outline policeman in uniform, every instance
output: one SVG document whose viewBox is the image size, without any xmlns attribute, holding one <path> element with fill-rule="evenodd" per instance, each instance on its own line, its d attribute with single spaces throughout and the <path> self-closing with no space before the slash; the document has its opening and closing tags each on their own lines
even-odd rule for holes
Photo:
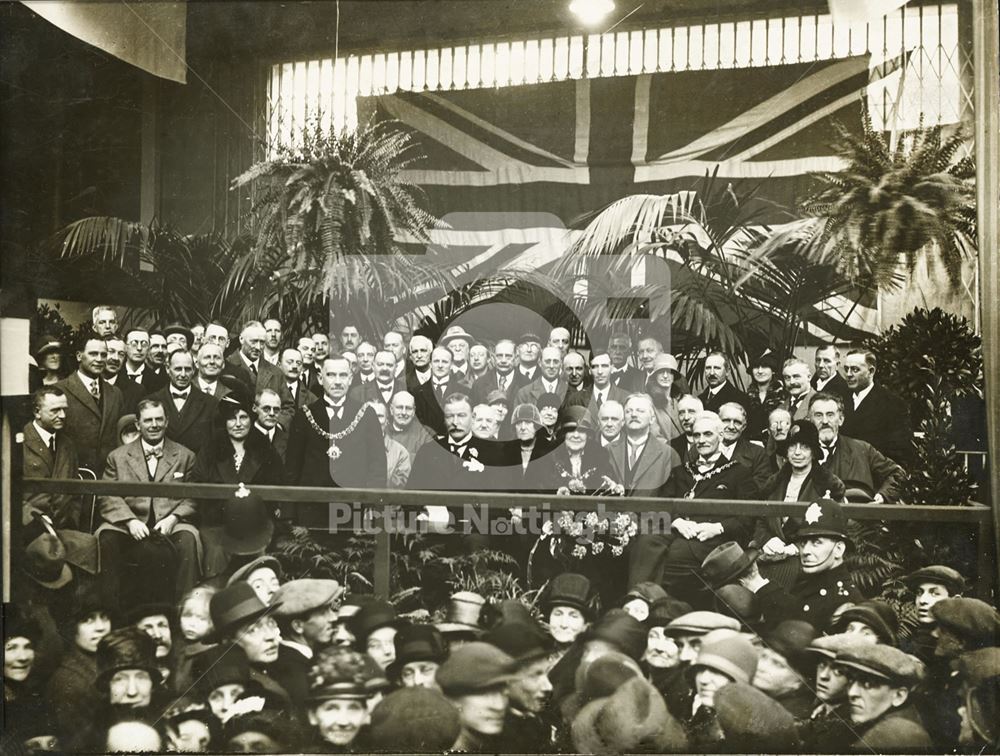
<svg viewBox="0 0 1000 756">
<path fill-rule="evenodd" d="M 788 592 L 758 575 L 745 586 L 756 594 L 757 603 L 766 624 L 772 627 L 785 620 L 804 620 L 821 632 L 829 628 L 831 618 L 837 609 L 845 603 L 855 603 L 864 599 L 853 583 L 844 563 L 845 554 L 850 542 L 847 531 L 847 519 L 840 504 L 829 499 L 822 499 L 810 504 L 805 512 L 803 524 L 794 538 L 799 552 L 801 572 Z"/>
</svg>

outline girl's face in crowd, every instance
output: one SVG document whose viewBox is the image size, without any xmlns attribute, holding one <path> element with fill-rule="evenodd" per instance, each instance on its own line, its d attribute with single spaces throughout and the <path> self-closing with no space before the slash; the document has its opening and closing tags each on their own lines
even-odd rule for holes
<svg viewBox="0 0 1000 756">
<path fill-rule="evenodd" d="M 189 597 L 182 606 L 179 618 L 180 630 L 185 639 L 189 641 L 196 641 L 204 638 L 214 630 L 209 610 L 210 597 L 198 595 Z"/>
<path fill-rule="evenodd" d="M 98 611 L 91 613 L 77 623 L 74 641 L 78 648 L 87 653 L 96 653 L 97 647 L 101 639 L 112 630 L 110 617 L 106 613 Z"/>
</svg>

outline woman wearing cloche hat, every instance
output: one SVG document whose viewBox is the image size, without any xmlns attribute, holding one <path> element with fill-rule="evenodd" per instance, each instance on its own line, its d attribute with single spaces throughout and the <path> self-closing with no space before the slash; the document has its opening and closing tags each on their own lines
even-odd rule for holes
<svg viewBox="0 0 1000 756">
<path fill-rule="evenodd" d="M 677 359 L 671 354 L 663 353 L 656 357 L 652 370 L 646 382 L 646 392 L 652 397 L 656 423 L 654 433 L 667 442 L 683 434 L 677 411 L 677 400 L 689 391 L 687 385 L 680 373 Z"/>
</svg>

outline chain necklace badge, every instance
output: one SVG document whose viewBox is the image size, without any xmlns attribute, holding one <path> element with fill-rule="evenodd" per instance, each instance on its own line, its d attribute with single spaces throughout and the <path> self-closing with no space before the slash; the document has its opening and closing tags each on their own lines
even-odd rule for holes
<svg viewBox="0 0 1000 756">
<path fill-rule="evenodd" d="M 694 499 L 696 488 L 701 481 L 709 480 L 736 464 L 736 460 L 731 460 L 721 466 L 715 467 L 705 473 L 700 473 L 689 461 L 685 463 L 685 467 L 694 479 L 694 483 L 691 488 L 683 497 L 687 499 Z"/>
<path fill-rule="evenodd" d="M 331 442 L 327 451 L 327 456 L 332 460 L 338 460 L 342 455 L 342 451 L 336 442 L 344 438 L 355 430 L 363 417 L 366 410 L 371 404 L 371 402 L 365 402 L 361 407 L 351 423 L 341 431 L 337 433 L 330 433 L 322 428 L 316 420 L 311 409 L 304 407 L 306 418 L 312 428 L 321 436 Z"/>
</svg>

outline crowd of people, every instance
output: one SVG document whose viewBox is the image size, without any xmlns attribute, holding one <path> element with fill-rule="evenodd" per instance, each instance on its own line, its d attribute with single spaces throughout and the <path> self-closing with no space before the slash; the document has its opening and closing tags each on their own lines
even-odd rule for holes
<svg viewBox="0 0 1000 756">
<path fill-rule="evenodd" d="M 704 390 L 694 394 L 660 339 L 615 333 L 606 344 L 579 351 L 565 328 L 484 343 L 454 324 L 436 342 L 398 327 L 373 344 L 352 324 L 290 338 L 276 318 L 246 323 L 234 339 L 222 323 L 119 330 L 115 309 L 101 305 L 71 355 L 56 339 L 43 339 L 34 356 L 32 416 L 20 436 L 24 476 L 170 484 L 225 483 L 235 491 L 224 503 L 180 496 L 101 495 L 92 504 L 72 495 L 34 492 L 22 498 L 14 598 L 4 617 L 5 738 L 27 750 L 230 752 L 456 751 L 473 752 L 793 752 L 979 750 L 999 748 L 1000 615 L 991 605 L 967 596 L 967 580 L 949 565 L 929 565 L 902 579 L 914 594 L 912 609 L 864 597 L 844 562 L 852 544 L 843 502 L 894 503 L 913 450 L 905 402 L 877 383 L 877 359 L 864 349 L 817 348 L 810 362 L 793 356 L 780 363 L 769 349 L 751 361 L 748 391 L 737 388 L 730 356 L 713 350 L 704 355 Z M 300 527 L 327 529 L 330 513 L 307 503 L 265 500 L 253 490 L 262 485 L 550 494 L 571 511 L 573 495 L 809 502 L 801 517 L 710 515 L 689 504 L 659 528 L 640 528 L 629 516 L 605 576 L 552 559 L 542 568 L 543 589 L 532 604 L 461 591 L 442 623 L 407 617 L 379 597 L 347 593 L 339 582 L 286 574 L 270 549 L 277 533 Z M 446 539 L 451 549 L 499 548 L 522 562 L 551 531 L 521 537 L 490 532 Z M 446 501 L 419 514 L 432 534 L 463 515 Z"/>
</svg>

